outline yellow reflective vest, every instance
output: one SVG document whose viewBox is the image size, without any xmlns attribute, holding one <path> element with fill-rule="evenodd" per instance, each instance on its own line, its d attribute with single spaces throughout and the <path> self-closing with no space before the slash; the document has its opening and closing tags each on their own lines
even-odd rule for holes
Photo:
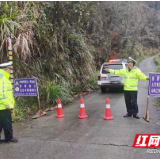
<svg viewBox="0 0 160 160">
<path fill-rule="evenodd" d="M 0 110 L 5 110 L 6 108 L 5 106 L 9 105 L 11 110 L 14 106 L 15 101 L 13 95 L 12 86 L 10 81 L 9 80 L 10 75 L 9 73 L 5 71 L 0 69 Z"/>
<path fill-rule="evenodd" d="M 129 73 L 129 71 L 128 67 L 127 67 L 123 69 L 117 70 L 109 69 L 109 72 L 114 74 L 117 75 L 123 75 L 124 77 L 124 90 L 133 91 L 137 91 L 138 89 L 138 79 L 145 81 L 147 80 L 147 76 L 141 72 L 141 70 L 135 66 Z"/>
</svg>

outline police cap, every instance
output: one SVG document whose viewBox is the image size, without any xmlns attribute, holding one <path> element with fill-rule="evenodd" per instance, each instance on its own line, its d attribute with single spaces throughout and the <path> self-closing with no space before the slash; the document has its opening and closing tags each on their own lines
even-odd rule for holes
<svg viewBox="0 0 160 160">
<path fill-rule="evenodd" d="M 6 62 L 8 63 L 4 63 L 0 64 L 0 68 L 3 69 L 7 68 L 11 68 L 11 65 L 14 63 L 12 62 Z"/>
<path fill-rule="evenodd" d="M 129 57 L 127 61 L 127 62 L 131 62 L 135 64 L 138 63 L 131 57 Z"/>
</svg>

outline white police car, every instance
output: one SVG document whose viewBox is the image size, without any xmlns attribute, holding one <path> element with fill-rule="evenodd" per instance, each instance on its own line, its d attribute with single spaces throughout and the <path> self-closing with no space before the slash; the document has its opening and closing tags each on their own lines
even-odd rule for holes
<svg viewBox="0 0 160 160">
<path fill-rule="evenodd" d="M 103 63 L 100 70 L 100 75 L 98 77 L 98 84 L 101 88 L 101 91 L 104 92 L 105 92 L 107 88 L 111 88 L 118 87 L 123 88 L 124 86 L 124 77 L 120 75 L 115 75 L 111 73 L 107 72 L 104 70 L 105 68 L 110 69 L 118 70 L 126 67 L 127 65 L 127 60 L 125 59 L 109 59 L 108 62 Z"/>
</svg>

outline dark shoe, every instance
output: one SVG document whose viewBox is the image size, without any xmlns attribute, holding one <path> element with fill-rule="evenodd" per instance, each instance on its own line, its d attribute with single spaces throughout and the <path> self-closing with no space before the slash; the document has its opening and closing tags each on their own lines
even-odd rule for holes
<svg viewBox="0 0 160 160">
<path fill-rule="evenodd" d="M 126 117 L 124 118 L 128 117 L 131 117 L 132 115 L 127 113 L 127 114 L 122 117 Z"/>
<path fill-rule="evenodd" d="M 137 115 L 133 115 L 134 118 L 139 119 L 141 118 Z"/>
<path fill-rule="evenodd" d="M 6 142 L 9 143 L 17 143 L 18 141 L 18 139 L 17 138 L 13 138 L 10 140 Z"/>
<path fill-rule="evenodd" d="M 5 140 L 1 140 L 0 138 L 0 144 L 5 143 Z"/>
</svg>

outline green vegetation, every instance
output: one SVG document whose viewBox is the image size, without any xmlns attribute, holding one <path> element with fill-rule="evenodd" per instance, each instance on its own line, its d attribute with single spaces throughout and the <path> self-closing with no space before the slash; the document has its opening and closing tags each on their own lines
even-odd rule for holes
<svg viewBox="0 0 160 160">
<path fill-rule="evenodd" d="M 142 53 L 141 56 L 136 58 L 138 64 L 144 59 L 148 57 L 149 57 L 159 54 L 159 49 L 151 48 L 145 48 Z"/>
<path fill-rule="evenodd" d="M 154 8 L 154 3 L 142 2 L 69 2 L 65 1 L 58 2 L 54 1 L 52 2 L 24 1 L 6 2 L 2 1 L 0 4 L 0 62 L 8 61 L 6 40 L 8 35 L 11 35 L 13 44 L 14 62 L 14 78 L 30 78 L 34 77 L 38 78 L 39 89 L 42 108 L 52 106 L 56 104 L 57 98 L 61 98 L 63 105 L 73 101 L 74 95 L 80 92 L 93 90 L 97 88 L 97 77 L 101 64 L 108 58 L 124 58 L 131 56 L 139 61 L 145 57 L 150 56 L 158 52 L 160 27 L 159 8 Z M 20 119 L 24 117 L 27 114 L 37 112 L 37 99 L 33 97 L 29 97 L 27 98 L 16 98 L 16 112 Z M 160 4 L 155 3 L 156 6 Z"/>
<path fill-rule="evenodd" d="M 160 72 L 160 54 L 156 55 L 158 56 L 155 56 L 154 60 L 157 67 L 157 70 L 156 68 L 157 72 Z"/>
<path fill-rule="evenodd" d="M 156 69 L 158 73 L 159 71 L 160 73 L 160 55 L 159 53 L 156 57 L 155 55 L 154 61 L 157 67 Z M 159 102 L 154 104 L 153 106 L 160 107 L 160 98 L 158 98 L 158 100 Z"/>
</svg>

